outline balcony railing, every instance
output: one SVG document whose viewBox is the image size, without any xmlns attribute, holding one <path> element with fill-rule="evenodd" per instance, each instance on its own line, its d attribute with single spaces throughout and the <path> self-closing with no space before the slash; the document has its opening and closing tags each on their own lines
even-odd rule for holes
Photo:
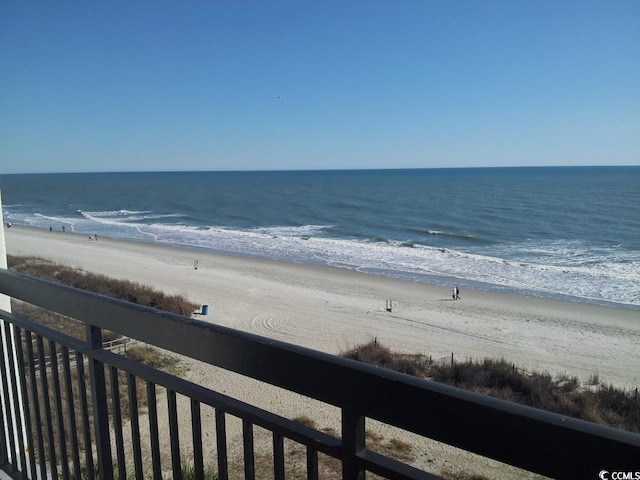
<svg viewBox="0 0 640 480">
<path fill-rule="evenodd" d="M 304 478 L 322 478 L 318 457 L 337 459 L 343 479 L 363 479 L 367 472 L 394 479 L 429 479 L 438 477 L 368 449 L 364 424 L 373 420 L 521 468 L 555 478 L 597 479 L 600 471 L 640 471 L 640 435 L 609 428 L 495 399 L 198 320 L 154 310 L 6 271 L 0 269 L 0 293 L 69 317 L 86 324 L 86 339 L 79 340 L 6 311 L 0 311 L 4 340 L 0 375 L 2 382 L 0 465 L 15 478 L 123 478 L 182 478 L 184 435 L 179 434 L 185 423 L 178 420 L 177 398 L 186 397 L 190 403 L 190 460 L 195 478 L 203 478 L 206 467 L 213 458 L 218 479 L 230 478 L 229 466 L 239 454 L 241 469 L 231 474 L 232 478 L 264 478 L 255 465 L 254 428 L 269 432 L 271 453 L 268 478 L 288 479 L 285 441 L 300 445 L 306 453 L 297 460 L 303 464 Z M 149 367 L 104 348 L 101 332 L 107 330 L 338 407 L 342 431 L 328 433 L 229 397 L 207 385 L 198 385 Z M 229 448 L 227 422 L 231 416 L 241 421 L 242 447 L 237 455 Z M 157 391 L 166 392 L 168 451 L 163 451 Z M 202 432 L 202 408 L 214 411 L 215 432 Z M 144 416 L 140 412 L 141 394 L 147 405 Z M 129 410 L 126 421 L 122 408 Z"/>
</svg>

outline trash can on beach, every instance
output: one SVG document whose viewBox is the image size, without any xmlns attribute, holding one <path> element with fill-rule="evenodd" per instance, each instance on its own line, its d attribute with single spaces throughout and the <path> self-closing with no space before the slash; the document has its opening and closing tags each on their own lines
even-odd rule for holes
<svg viewBox="0 0 640 480">
<path fill-rule="evenodd" d="M 209 309 L 208 305 L 203 305 L 202 308 L 202 315 L 208 315 L 208 309 Z"/>
</svg>

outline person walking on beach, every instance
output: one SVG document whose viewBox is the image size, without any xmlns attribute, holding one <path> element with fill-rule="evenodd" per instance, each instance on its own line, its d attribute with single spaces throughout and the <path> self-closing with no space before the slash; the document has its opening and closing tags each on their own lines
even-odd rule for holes
<svg viewBox="0 0 640 480">
<path fill-rule="evenodd" d="M 453 286 L 452 295 L 453 300 L 455 301 L 457 296 L 457 287 L 455 286 Z"/>
<path fill-rule="evenodd" d="M 459 294 L 460 292 L 459 288 L 456 285 L 455 290 L 455 298 L 456 300 L 460 300 Z"/>
</svg>

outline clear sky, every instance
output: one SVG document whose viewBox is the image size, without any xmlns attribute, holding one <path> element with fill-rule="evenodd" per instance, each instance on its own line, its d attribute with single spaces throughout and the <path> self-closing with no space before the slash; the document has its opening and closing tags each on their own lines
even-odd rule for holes
<svg viewBox="0 0 640 480">
<path fill-rule="evenodd" d="M 92 1 L 29 2 L 0 1 L 0 173 L 159 170 L 238 170 L 569 165 L 640 165 L 640 0 L 468 0 L 341 0 Z"/>
</svg>

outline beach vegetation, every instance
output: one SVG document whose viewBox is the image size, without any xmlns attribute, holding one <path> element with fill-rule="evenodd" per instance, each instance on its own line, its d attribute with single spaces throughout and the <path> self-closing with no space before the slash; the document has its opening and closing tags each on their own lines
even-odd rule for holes
<svg viewBox="0 0 640 480">
<path fill-rule="evenodd" d="M 640 401 L 637 390 L 631 391 L 602 383 L 599 377 L 593 374 L 585 385 L 577 376 L 565 374 L 554 376 L 546 372 L 530 372 L 518 367 L 504 359 L 495 359 L 487 358 L 479 360 L 469 359 L 462 361 L 444 360 L 435 362 L 431 357 L 421 354 L 395 353 L 375 339 L 344 351 L 341 355 L 348 358 L 472 391 L 560 414 L 630 431 L 634 433 L 640 433 Z"/>
<path fill-rule="evenodd" d="M 440 476 L 445 480 L 489 480 L 487 476 L 482 475 L 474 474 L 463 472 L 454 472 L 447 470 L 443 470 L 445 471 L 440 472 Z"/>
<path fill-rule="evenodd" d="M 302 415 L 294 418 L 292 420 L 303 425 L 309 428 L 316 429 L 317 429 L 317 425 L 315 420 L 306 415 Z"/>
<path fill-rule="evenodd" d="M 407 374 L 414 376 L 423 377 L 427 376 L 430 366 L 430 358 L 421 354 L 401 354 L 393 352 L 387 347 L 375 339 L 373 340 L 356 346 L 342 352 L 341 356 L 369 364 Z"/>
<path fill-rule="evenodd" d="M 187 370 L 183 361 L 179 358 L 175 356 L 165 354 L 158 349 L 147 345 L 137 344 L 126 349 L 125 356 L 133 360 L 175 376 L 183 376 Z"/>
<path fill-rule="evenodd" d="M 200 306 L 188 300 L 182 295 L 169 295 L 151 287 L 127 280 L 117 279 L 71 267 L 58 264 L 41 258 L 16 256 L 9 255 L 7 259 L 9 268 L 15 271 L 39 278 L 133 303 L 181 315 L 191 316 Z"/>
<path fill-rule="evenodd" d="M 194 465 L 189 461 L 183 461 L 181 467 L 181 478 L 184 480 L 195 480 L 198 478 L 196 470 Z M 203 480 L 217 480 L 218 476 L 217 472 L 211 467 L 206 467 L 205 466 Z"/>
<path fill-rule="evenodd" d="M 210 467 L 205 467 L 204 473 L 204 477 L 199 477 L 196 473 L 193 463 L 189 460 L 183 460 L 181 463 L 181 478 L 184 480 L 194 480 L 197 478 L 201 478 L 204 480 L 218 480 L 218 475 L 216 471 Z M 71 480 L 86 480 L 99 478 L 100 470 L 99 466 L 95 465 L 91 471 L 90 467 L 86 464 L 82 464 L 79 472 L 72 472 L 70 476 Z M 136 477 L 135 473 L 127 474 L 127 475 L 125 480 L 134 480 Z M 112 470 L 114 474 L 118 472 L 118 464 L 114 463 L 112 466 Z M 146 474 L 143 478 L 151 480 L 152 476 Z M 58 478 L 62 480 L 64 476 L 59 474 Z M 172 478 L 172 476 L 166 476 L 166 478 Z"/>
<path fill-rule="evenodd" d="M 8 266 L 14 271 L 81 289 L 177 314 L 190 315 L 199 306 L 179 295 L 168 295 L 146 286 L 126 280 L 120 280 L 59 265 L 53 262 L 35 257 L 8 256 Z M 86 325 L 78 320 L 38 307 L 12 299 L 12 310 L 18 315 L 45 326 L 62 332 L 74 338 L 81 340 L 86 339 Z M 185 374 L 184 364 L 177 357 L 164 354 L 152 347 L 140 345 L 127 348 L 123 341 L 125 356 L 157 369 L 176 375 Z M 104 329 L 102 332 L 104 344 L 115 343 L 123 338 L 119 335 Z M 43 344 L 45 356 L 49 356 L 49 342 Z"/>
</svg>

